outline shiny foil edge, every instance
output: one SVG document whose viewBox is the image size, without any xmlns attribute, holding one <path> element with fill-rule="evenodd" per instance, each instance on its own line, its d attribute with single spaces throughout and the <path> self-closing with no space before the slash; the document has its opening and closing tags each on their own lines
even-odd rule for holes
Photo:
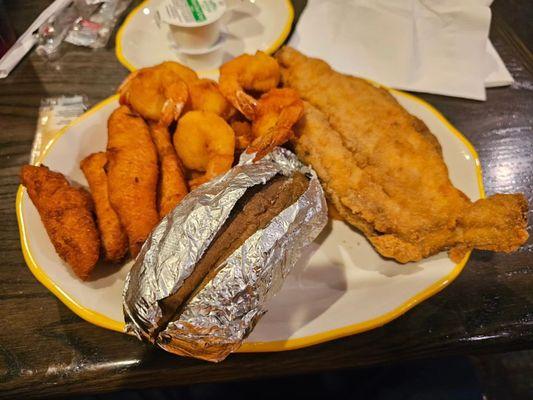
<svg viewBox="0 0 533 400">
<path fill-rule="evenodd" d="M 316 176 L 311 175 L 308 189 L 298 200 L 275 217 L 266 228 L 255 233 L 224 262 L 216 276 L 198 293 L 189 301 L 178 319 L 169 323 L 164 331 L 158 336 L 157 345 L 170 352 L 181 355 L 192 356 L 215 362 L 221 361 L 238 348 L 260 318 L 267 310 L 267 302 L 282 286 L 284 280 L 300 256 L 304 248 L 315 239 L 327 223 L 327 208 L 321 187 Z"/>
<path fill-rule="evenodd" d="M 238 165 L 225 174 L 190 193 L 154 230 L 146 242 L 126 279 L 124 290 L 124 311 L 126 323 L 126 332 L 156 344 L 170 352 L 215 361 L 219 361 L 238 348 L 260 317 L 266 312 L 265 303 L 281 287 L 283 280 L 299 257 L 303 248 L 315 239 L 327 222 L 327 208 L 323 192 L 314 171 L 300 163 L 294 154 L 285 149 L 277 148 L 260 162 L 252 163 L 253 155 L 243 154 Z M 187 305 L 178 321 L 171 322 L 163 332 L 159 333 L 157 323 L 162 314 L 158 301 L 176 292 L 193 269 L 228 216 L 238 199 L 252 186 L 265 183 L 278 173 L 288 176 L 297 171 L 306 174 L 310 180 L 308 188 L 298 200 L 275 217 L 265 229 L 257 232 L 228 258 L 219 272 Z M 216 311 L 228 315 L 224 323 L 212 324 L 209 319 L 200 320 L 202 304 L 209 299 L 219 301 Z M 230 309 L 234 304 L 224 293 L 239 296 L 235 291 L 238 286 L 228 287 L 230 283 L 254 291 L 242 298 L 249 304 L 239 304 L 241 311 Z M 235 272 L 251 274 L 250 280 L 237 282 Z M 233 279 L 225 285 L 220 278 L 233 273 Z M 277 238 L 269 247 L 261 237 Z M 249 253 L 253 256 L 249 261 L 245 255 Z"/>
</svg>

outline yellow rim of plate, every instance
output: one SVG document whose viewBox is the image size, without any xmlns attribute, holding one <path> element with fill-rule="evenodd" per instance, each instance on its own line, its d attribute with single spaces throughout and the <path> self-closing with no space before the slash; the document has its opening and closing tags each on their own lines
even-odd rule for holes
<svg viewBox="0 0 533 400">
<path fill-rule="evenodd" d="M 306 347 L 363 332 L 382 326 L 403 314 L 416 305 L 440 291 L 448 285 L 459 275 L 469 258 L 469 251 L 462 261 L 455 265 L 454 269 L 446 276 L 440 279 L 396 308 L 384 314 L 372 319 L 351 325 L 300 338 L 267 342 L 244 342 L 237 352 L 270 352 L 291 350 Z M 48 289 L 76 314 L 87 321 L 98 326 L 123 333 L 125 324 L 110 318 L 102 314 L 86 308 L 77 303 L 75 299 L 56 285 L 37 263 L 31 253 L 22 213 L 24 188 L 20 184 L 16 198 L 16 211 L 23 254 L 28 267 L 38 281 Z M 406 97 L 422 105 L 428 109 L 465 145 L 472 155 L 475 164 L 479 193 L 481 198 L 485 198 L 481 168 L 477 152 L 472 145 L 444 116 L 428 103 L 413 95 L 397 90 L 387 88 L 391 92 L 400 96 Z M 71 128 L 109 103 L 117 99 L 119 95 L 114 95 L 97 104 L 58 132 L 46 147 L 38 159 L 37 164 L 41 163 L 58 139 Z"/>
<path fill-rule="evenodd" d="M 145 0 L 131 11 L 127 16 L 117 33 L 115 41 L 115 54 L 120 63 L 125 67 L 132 72 L 137 69 L 134 65 L 129 62 L 124 55 L 122 46 L 123 38 L 126 26 L 130 24 L 135 15 L 152 0 Z M 284 42 L 290 32 L 294 18 L 294 10 L 291 0 L 285 0 L 285 4 L 288 12 L 288 18 L 278 38 L 269 46 L 264 51 L 266 54 L 271 54 L 277 50 Z M 213 69 L 211 70 L 197 71 L 197 73 L 205 75 L 213 74 L 215 72 L 219 69 Z"/>
</svg>

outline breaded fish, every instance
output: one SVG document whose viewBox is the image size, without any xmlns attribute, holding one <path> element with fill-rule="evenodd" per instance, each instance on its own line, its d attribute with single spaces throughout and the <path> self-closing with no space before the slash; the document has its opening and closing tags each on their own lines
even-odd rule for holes
<svg viewBox="0 0 533 400">
<path fill-rule="evenodd" d="M 101 235 L 102 246 L 105 259 L 112 262 L 118 262 L 124 257 L 128 249 L 128 238 L 117 214 L 111 206 L 109 199 L 108 188 L 108 180 L 104 168 L 107 162 L 107 157 L 105 152 L 92 153 L 80 163 L 80 167 L 84 174 L 88 182 L 92 197 L 94 202 L 97 219 L 97 225 Z"/>
<path fill-rule="evenodd" d="M 526 224 L 527 202 L 523 195 L 498 195 L 473 203 L 451 183 L 438 141 L 421 121 L 411 115 L 385 90 L 360 79 L 335 72 L 323 61 L 307 57 L 291 48 L 283 48 L 276 56 L 281 65 L 283 84 L 296 90 L 306 102 L 304 116 L 295 129 L 297 134 L 296 151 L 301 160 L 312 165 L 317 172 L 329 199 L 348 222 L 362 231 L 380 254 L 403 263 L 422 259 L 445 249 L 452 249 L 451 254 L 455 260 L 472 248 L 509 252 L 517 249 L 527 239 Z"/>
<path fill-rule="evenodd" d="M 100 240 L 93 215 L 93 205 L 92 200 L 88 192 L 81 188 L 72 187 L 64 176 L 60 173 L 51 171 L 45 166 L 36 166 L 24 165 L 21 170 L 21 182 L 27 189 L 29 196 L 39 213 L 42 221 L 53 245 L 58 255 L 70 265 L 78 277 L 84 280 L 88 278 L 99 258 Z"/>
<path fill-rule="evenodd" d="M 168 214 L 182 199 L 188 192 L 187 182 L 181 161 L 178 157 L 170 138 L 170 134 L 167 127 L 159 123 L 152 123 L 150 126 L 150 134 L 158 152 L 160 168 L 160 172 L 158 190 L 158 208 L 161 219 Z"/>
<path fill-rule="evenodd" d="M 159 219 L 156 204 L 156 194 L 158 178 L 158 160 L 155 146 L 151 139 L 148 127 L 142 118 L 125 106 L 121 106 L 111 114 L 108 123 L 108 134 L 107 155 L 108 159 L 107 170 L 109 193 L 109 197 L 112 207 L 117 213 L 128 236 L 130 252 L 135 257 L 154 226 L 158 223 Z"/>
</svg>

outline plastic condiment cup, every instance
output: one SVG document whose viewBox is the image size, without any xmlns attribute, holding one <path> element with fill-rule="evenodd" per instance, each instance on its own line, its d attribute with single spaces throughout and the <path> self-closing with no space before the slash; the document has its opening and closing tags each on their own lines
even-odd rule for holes
<svg viewBox="0 0 533 400">
<path fill-rule="evenodd" d="M 169 24 L 173 39 L 180 48 L 194 50 L 207 49 L 211 47 L 216 43 L 220 36 L 221 24 L 221 19 L 226 10 L 226 5 L 224 0 L 167 0 L 158 9 L 159 14 L 162 22 Z"/>
</svg>

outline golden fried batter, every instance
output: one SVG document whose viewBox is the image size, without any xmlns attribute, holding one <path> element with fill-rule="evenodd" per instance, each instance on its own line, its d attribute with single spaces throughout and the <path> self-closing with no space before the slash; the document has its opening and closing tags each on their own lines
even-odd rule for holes
<svg viewBox="0 0 533 400">
<path fill-rule="evenodd" d="M 364 233 L 380 254 L 402 262 L 415 261 L 450 247 L 487 249 L 506 252 L 515 250 L 527 239 L 525 210 L 528 206 L 523 195 L 500 195 L 473 204 L 463 193 L 452 185 L 437 140 L 422 122 L 411 115 L 385 90 L 360 79 L 334 72 L 324 61 L 309 58 L 290 48 L 283 48 L 277 56 L 281 66 L 283 84 L 297 90 L 306 103 L 304 117 L 296 127 L 298 138 L 296 148 L 298 157 L 315 168 L 331 201 L 346 220 Z M 494 235 L 495 230 L 490 225 L 491 219 L 497 221 L 499 235 Z"/>
<path fill-rule="evenodd" d="M 222 94 L 219 89 L 218 84 L 214 81 L 207 79 L 200 79 L 196 81 L 188 84 L 190 101 L 192 110 L 210 111 L 218 115 L 224 119 L 227 120 L 235 114 L 236 110 Z"/>
<path fill-rule="evenodd" d="M 173 121 L 177 120 L 186 104 L 189 95 L 187 85 L 199 79 L 195 72 L 186 66 L 175 62 L 168 61 L 154 66 L 140 69 L 130 74 L 118 89 L 120 96 L 120 104 L 127 105 L 133 110 L 140 114 L 145 119 L 164 123 L 168 126 Z"/>
<path fill-rule="evenodd" d="M 161 218 L 167 215 L 181 200 L 188 193 L 187 182 L 184 173 L 181 161 L 178 157 L 171 141 L 169 132 L 167 127 L 158 123 L 150 124 L 150 131 L 152 139 L 158 151 L 160 166 L 160 173 L 158 189 L 158 204 L 159 214 Z"/>
<path fill-rule="evenodd" d="M 245 116 L 250 120 L 254 118 L 257 101 L 245 91 L 259 92 L 263 93 L 278 86 L 280 78 L 280 71 L 278 63 L 272 57 L 261 51 L 257 51 L 254 55 L 247 54 L 243 54 L 227 62 L 220 67 L 219 88 L 221 92 L 227 100 Z"/>
<path fill-rule="evenodd" d="M 71 187 L 66 179 L 61 173 L 50 171 L 46 166 L 37 166 L 24 165 L 21 170 L 21 182 L 27 189 L 30 198 L 39 212 L 42 221 L 54 247 L 59 256 L 69 264 L 78 277 L 84 280 L 88 278 L 99 258 L 100 240 L 93 216 L 93 205 L 90 195 L 84 189 Z"/>
<path fill-rule="evenodd" d="M 525 216 L 528 211 L 528 204 L 524 196 L 520 195 L 496 194 L 486 199 L 480 199 L 466 207 L 457 222 L 454 241 L 461 244 L 455 249 L 464 248 L 469 249 L 474 248 L 493 251 L 512 252 L 527 240 L 528 236 L 525 230 Z M 453 260 L 453 253 L 450 254 Z"/>
<path fill-rule="evenodd" d="M 148 127 L 141 117 L 134 113 L 126 106 L 121 106 L 111 114 L 108 121 L 107 168 L 109 196 L 112 207 L 117 213 L 128 235 L 130 251 L 133 257 L 137 255 L 142 245 L 155 225 L 160 221 L 156 205 L 156 194 L 158 178 L 158 160 L 155 146 L 151 139 Z"/>
<path fill-rule="evenodd" d="M 178 155 L 185 167 L 198 171 L 206 171 L 203 175 L 189 181 L 190 188 L 195 188 L 200 185 L 231 169 L 234 160 L 235 140 L 235 133 L 225 120 L 214 113 L 207 111 L 189 111 L 179 121 L 173 139 L 174 146 Z"/>
<path fill-rule="evenodd" d="M 235 118 L 230 123 L 231 128 L 234 130 L 235 134 L 236 151 L 241 152 L 245 150 L 252 142 L 254 138 L 252 131 L 252 126 L 248 121 L 244 120 L 240 120 Z"/>
<path fill-rule="evenodd" d="M 125 255 L 128 248 L 128 239 L 125 231 L 116 213 L 110 204 L 108 190 L 108 180 L 104 168 L 107 162 L 107 157 L 105 152 L 92 153 L 80 163 L 80 167 L 87 179 L 95 207 L 98 228 L 100 232 L 103 250 L 105 259 L 112 262 L 119 262 Z"/>
<path fill-rule="evenodd" d="M 293 127 L 303 115 L 304 104 L 295 90 L 288 88 L 281 89 L 272 89 L 268 92 L 262 95 L 260 99 L 257 103 L 256 111 L 253 119 L 252 132 L 255 138 L 248 150 L 248 153 L 252 153 L 257 152 L 255 159 L 259 159 L 266 155 L 276 146 L 280 146 L 288 141 L 293 134 Z"/>
</svg>

